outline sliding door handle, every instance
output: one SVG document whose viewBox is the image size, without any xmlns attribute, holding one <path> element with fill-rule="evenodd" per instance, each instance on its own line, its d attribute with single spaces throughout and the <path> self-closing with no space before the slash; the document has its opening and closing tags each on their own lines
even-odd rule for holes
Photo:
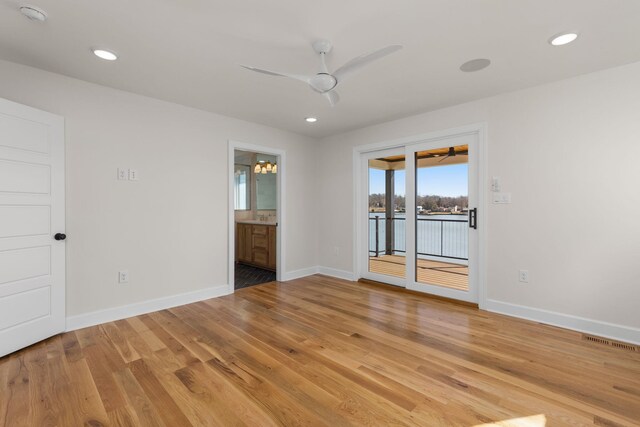
<svg viewBox="0 0 640 427">
<path fill-rule="evenodd" d="M 474 208 L 469 210 L 469 227 L 475 229 L 477 229 L 477 208 Z"/>
</svg>

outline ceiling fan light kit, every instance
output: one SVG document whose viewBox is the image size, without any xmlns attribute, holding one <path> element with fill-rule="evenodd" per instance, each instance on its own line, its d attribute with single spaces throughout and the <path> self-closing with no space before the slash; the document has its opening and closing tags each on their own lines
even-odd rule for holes
<svg viewBox="0 0 640 427">
<path fill-rule="evenodd" d="M 329 102 L 331 106 L 335 106 L 339 102 L 340 98 L 339 94 L 335 90 L 338 85 L 348 77 L 372 62 L 403 48 L 401 45 L 391 45 L 357 57 L 352 59 L 332 73 L 329 73 L 326 63 L 326 56 L 332 49 L 332 44 L 327 40 L 322 39 L 314 42 L 312 46 L 315 51 L 320 57 L 320 64 L 318 73 L 312 76 L 308 76 L 288 73 L 271 71 L 254 67 L 241 65 L 242 67 L 252 71 L 273 76 L 286 77 L 301 81 L 309 85 L 314 91 L 323 95 Z"/>
</svg>

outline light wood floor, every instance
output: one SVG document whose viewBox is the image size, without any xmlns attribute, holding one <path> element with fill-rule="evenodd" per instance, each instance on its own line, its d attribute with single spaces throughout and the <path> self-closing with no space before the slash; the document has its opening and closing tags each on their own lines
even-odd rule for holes
<svg viewBox="0 0 640 427">
<path fill-rule="evenodd" d="M 417 281 L 421 283 L 427 283 L 464 291 L 468 291 L 468 267 L 464 265 L 453 263 L 419 259 L 417 266 Z M 378 257 L 370 257 L 369 271 L 380 274 L 404 278 L 405 276 L 405 263 L 406 257 L 397 255 L 383 255 Z"/>
<path fill-rule="evenodd" d="M 272 283 L 237 291 L 232 295 L 60 335 L 0 360 L 0 426 L 188 426 L 192 425 L 305 426 L 389 425 L 400 426 L 463 426 L 488 425 L 546 427 L 567 425 L 632 426 L 640 421 L 640 354 L 583 341 L 578 333 L 493 314 L 381 286 L 359 284 L 321 276 L 314 276 L 285 283 Z"/>
</svg>

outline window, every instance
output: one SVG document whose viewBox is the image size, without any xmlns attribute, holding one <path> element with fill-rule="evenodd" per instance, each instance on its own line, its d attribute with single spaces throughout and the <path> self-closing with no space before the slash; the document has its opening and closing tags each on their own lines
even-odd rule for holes
<svg viewBox="0 0 640 427">
<path fill-rule="evenodd" d="M 234 185 L 234 210 L 250 210 L 250 166 L 235 164 Z"/>
</svg>

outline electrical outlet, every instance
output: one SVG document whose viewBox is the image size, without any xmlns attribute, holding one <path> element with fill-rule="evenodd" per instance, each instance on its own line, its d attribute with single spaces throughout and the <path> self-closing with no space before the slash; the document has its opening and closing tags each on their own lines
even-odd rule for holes
<svg viewBox="0 0 640 427">
<path fill-rule="evenodd" d="M 128 283 L 129 281 L 129 271 L 127 270 L 123 270 L 118 272 L 118 282 L 121 283 Z"/>
<path fill-rule="evenodd" d="M 137 169 L 129 169 L 128 172 L 128 179 L 131 181 L 137 181 L 139 180 L 139 176 L 138 171 Z"/>
<path fill-rule="evenodd" d="M 525 283 L 529 283 L 530 279 L 529 272 L 528 270 L 520 270 L 519 273 L 519 282 Z"/>
<path fill-rule="evenodd" d="M 120 180 L 128 180 L 128 170 L 124 168 L 118 168 L 117 171 L 117 179 Z"/>
</svg>

